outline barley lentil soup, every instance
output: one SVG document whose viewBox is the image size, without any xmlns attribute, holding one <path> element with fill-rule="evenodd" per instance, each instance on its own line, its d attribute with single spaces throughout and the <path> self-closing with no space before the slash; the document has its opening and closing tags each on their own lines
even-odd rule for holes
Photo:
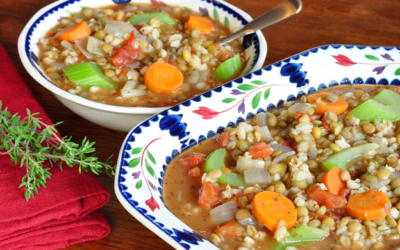
<svg viewBox="0 0 400 250">
<path fill-rule="evenodd" d="M 219 47 L 213 42 L 231 33 L 225 26 L 207 16 L 179 7 L 138 4 L 134 5 L 116 5 L 103 8 L 87 8 L 63 18 L 37 43 L 40 49 L 39 58 L 42 68 L 57 86 L 69 92 L 97 102 L 123 106 L 137 106 L 148 107 L 169 106 L 188 99 L 238 76 L 243 68 L 244 50 L 239 40 Z"/>
<path fill-rule="evenodd" d="M 400 98 L 396 88 L 356 87 L 339 87 L 305 96 L 299 100 L 285 103 L 282 107 L 259 114 L 233 128 L 226 128 L 224 132 L 186 151 L 173 160 L 167 168 L 164 185 L 164 199 L 167 206 L 178 218 L 221 249 L 256 249 L 279 250 L 314 249 L 328 250 L 341 249 L 396 249 L 400 244 L 400 168 L 399 147 L 400 141 L 399 112 Z"/>
</svg>

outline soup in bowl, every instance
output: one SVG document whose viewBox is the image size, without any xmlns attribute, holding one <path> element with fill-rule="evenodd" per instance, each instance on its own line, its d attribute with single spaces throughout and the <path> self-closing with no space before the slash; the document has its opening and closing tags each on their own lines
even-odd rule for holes
<svg viewBox="0 0 400 250">
<path fill-rule="evenodd" d="M 242 27 L 250 20 L 248 16 L 230 4 L 200 1 L 191 2 L 179 7 L 178 1 L 138 1 L 127 3 L 110 5 L 109 1 L 82 2 L 71 4 L 61 1 L 44 8 L 33 17 L 21 34 L 19 41 L 19 51 L 24 65 L 36 80 L 55 94 L 57 98 L 73 111 L 85 118 L 98 124 L 114 129 L 126 131 L 142 119 L 160 111 L 165 107 L 177 104 L 244 74 L 260 68 L 266 55 L 266 40 L 258 33 L 222 46 L 214 45 L 215 41 Z M 53 28 L 49 29 L 48 23 L 53 23 Z"/>
</svg>

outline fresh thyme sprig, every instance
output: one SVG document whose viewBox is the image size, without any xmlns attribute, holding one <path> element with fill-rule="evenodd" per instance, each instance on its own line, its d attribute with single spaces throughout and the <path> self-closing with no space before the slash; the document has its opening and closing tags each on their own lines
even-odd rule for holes
<svg viewBox="0 0 400 250">
<path fill-rule="evenodd" d="M 23 119 L 17 114 L 11 115 L 7 108 L 3 109 L 0 101 L 0 155 L 9 155 L 12 161 L 17 165 L 19 161 L 21 167 L 26 166 L 26 175 L 23 176 L 21 185 L 19 187 L 25 187 L 25 197 L 27 201 L 34 196 L 35 193 L 38 194 L 38 187 L 42 186 L 45 187 L 46 181 L 51 178 L 50 168 L 43 168 L 43 162 L 49 161 L 52 167 L 54 163 L 60 161 L 60 169 L 62 170 L 63 161 L 67 166 L 72 167 L 78 164 L 80 174 L 82 169 L 87 172 L 91 171 L 96 174 L 101 174 L 103 167 L 106 173 L 111 177 L 115 174 L 115 168 L 109 158 L 103 163 L 98 160 L 98 153 L 95 153 L 94 142 L 89 142 L 85 137 L 80 145 L 71 141 L 71 137 L 66 137 L 60 138 L 57 134 L 55 127 L 61 123 L 50 125 L 43 123 L 36 113 L 32 114 L 27 108 L 27 116 Z"/>
</svg>

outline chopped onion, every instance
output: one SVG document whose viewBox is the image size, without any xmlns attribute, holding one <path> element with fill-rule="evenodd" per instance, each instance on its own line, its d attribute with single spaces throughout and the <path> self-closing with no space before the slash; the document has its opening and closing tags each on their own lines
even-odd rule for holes
<svg viewBox="0 0 400 250">
<path fill-rule="evenodd" d="M 85 37 L 85 39 L 76 40 L 75 43 L 76 44 L 78 48 L 86 58 L 91 60 L 92 59 L 95 57 L 89 52 L 88 52 L 86 48 L 87 48 L 88 41 Z"/>
<path fill-rule="evenodd" d="M 92 36 L 89 36 L 87 46 L 87 50 L 91 53 L 95 55 L 101 56 L 104 57 L 104 53 L 102 49 L 102 44 L 103 46 L 104 42 Z"/>
<path fill-rule="evenodd" d="M 282 150 L 282 153 L 286 153 L 291 151 L 295 151 L 291 148 L 280 144 L 276 144 L 269 146 L 275 150 Z"/>
<path fill-rule="evenodd" d="M 276 164 L 280 162 L 286 158 L 287 157 L 289 157 L 295 154 L 295 151 L 292 151 L 285 153 L 278 156 L 274 158 L 274 161 L 273 159 L 272 164 Z"/>
<path fill-rule="evenodd" d="M 379 148 L 376 150 L 380 153 L 386 153 L 390 150 L 389 149 L 382 141 L 381 138 L 372 137 L 371 140 L 371 142 L 376 143 L 379 145 Z"/>
<path fill-rule="evenodd" d="M 235 215 L 238 210 L 238 209 L 235 203 L 231 202 L 227 202 L 215 208 L 210 211 L 210 214 L 213 219 L 215 223 L 220 224 L 228 221 L 236 217 L 235 216 Z"/>
<path fill-rule="evenodd" d="M 257 220 L 254 215 L 252 215 L 248 217 L 247 218 L 240 221 L 237 221 L 241 224 L 245 226 L 251 225 L 255 225 L 257 224 Z"/>
<path fill-rule="evenodd" d="M 317 149 L 315 145 L 311 147 L 308 151 L 308 156 L 310 160 L 312 160 L 316 158 L 317 156 Z"/>
<path fill-rule="evenodd" d="M 138 80 L 139 76 L 140 76 L 139 72 L 135 71 L 137 70 L 132 69 L 131 70 L 127 72 L 126 77 L 127 75 L 128 80 L 132 79 L 134 80 Z"/>
<path fill-rule="evenodd" d="M 307 103 L 297 103 L 288 108 L 288 115 L 292 117 L 294 117 L 295 114 L 300 111 L 301 112 L 305 113 L 308 109 L 312 107 L 316 107 L 316 105 L 314 105 Z"/>
<path fill-rule="evenodd" d="M 267 117 L 265 112 L 260 112 L 262 113 L 258 113 L 256 116 L 256 121 L 258 126 L 260 127 L 268 125 L 266 123 Z"/>
<path fill-rule="evenodd" d="M 52 68 L 57 69 L 61 69 L 65 67 L 66 65 L 63 63 L 59 62 L 55 62 L 51 64 Z"/>
<path fill-rule="evenodd" d="M 137 61 L 129 64 L 125 64 L 127 65 L 123 66 L 131 69 L 134 69 L 139 67 L 141 63 L 140 61 Z"/>
<path fill-rule="evenodd" d="M 269 142 L 273 140 L 272 136 L 267 126 L 263 126 L 259 128 L 259 133 L 260 131 L 262 141 Z"/>
<path fill-rule="evenodd" d="M 389 179 L 385 180 L 380 180 L 374 183 L 369 182 L 365 181 L 363 183 L 364 185 L 369 187 L 372 188 L 378 189 L 383 186 L 388 184 L 391 180 Z"/>
<path fill-rule="evenodd" d="M 73 45 L 67 41 L 65 40 L 64 39 L 61 43 L 62 46 L 72 51 L 75 51 L 75 49 Z"/>
<path fill-rule="evenodd" d="M 150 43 L 154 40 L 149 37 L 145 36 L 140 33 L 134 26 L 127 22 L 120 21 L 116 21 L 108 20 L 106 23 L 105 29 L 104 30 L 107 34 L 111 34 L 115 37 L 122 37 L 126 33 L 130 34 L 132 30 L 135 34 L 135 41 L 147 40 Z"/>
<path fill-rule="evenodd" d="M 252 159 L 239 156 L 236 167 L 238 172 L 242 173 L 247 170 L 252 169 L 263 169 L 264 167 L 264 161 L 261 159 Z"/>
<path fill-rule="evenodd" d="M 267 184 L 271 183 L 271 179 L 270 175 L 268 171 L 264 169 L 251 169 L 244 171 L 244 176 L 246 184 L 252 185 L 255 184 Z"/>
<path fill-rule="evenodd" d="M 122 88 L 120 92 L 122 97 L 125 98 L 129 98 L 137 96 L 145 95 L 147 91 L 139 89 L 135 89 L 138 84 L 138 82 L 136 81 L 127 81 L 123 88 Z"/>
<path fill-rule="evenodd" d="M 385 204 L 384 206 L 387 213 L 390 214 L 391 209 L 392 205 L 393 204 Z"/>
<path fill-rule="evenodd" d="M 396 171 L 394 171 L 394 173 L 393 171 L 389 177 L 389 179 L 394 180 L 392 179 L 400 178 L 400 172 Z"/>
</svg>

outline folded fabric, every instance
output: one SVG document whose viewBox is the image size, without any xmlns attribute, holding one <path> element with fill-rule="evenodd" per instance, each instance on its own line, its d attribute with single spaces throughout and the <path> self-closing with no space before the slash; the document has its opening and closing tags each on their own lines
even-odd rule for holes
<svg viewBox="0 0 400 250">
<path fill-rule="evenodd" d="M 79 173 L 76 168 L 70 168 L 64 165 L 62 173 L 56 165 L 50 171 L 52 175 L 46 184 L 46 188 L 38 188 L 39 194 L 27 202 L 24 196 L 24 188 L 18 188 L 23 177 L 26 173 L 26 169 L 14 164 L 7 155 L 0 155 L 0 249 L 50 249 L 63 248 L 76 243 L 103 238 L 110 233 L 110 226 L 99 208 L 106 204 L 110 197 L 108 192 L 94 176 L 85 172 Z M 5 50 L 0 43 L 0 93 L 0 98 L 3 110 L 6 106 L 11 114 L 17 113 L 24 118 L 28 107 L 32 112 L 39 112 L 43 122 L 53 124 L 33 96 L 13 65 Z M 43 167 L 51 167 L 49 163 L 45 163 Z"/>
</svg>

